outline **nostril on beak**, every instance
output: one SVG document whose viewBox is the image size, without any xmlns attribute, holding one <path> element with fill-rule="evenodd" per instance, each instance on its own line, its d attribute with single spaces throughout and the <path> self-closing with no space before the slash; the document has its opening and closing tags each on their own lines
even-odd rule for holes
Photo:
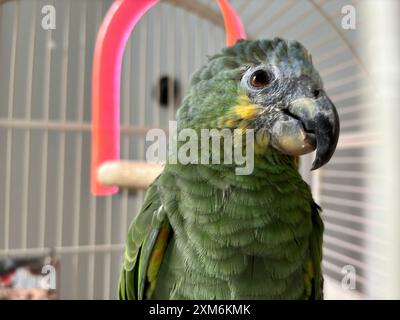
<svg viewBox="0 0 400 320">
<path fill-rule="evenodd" d="M 316 99 L 320 97 L 322 92 L 323 91 L 319 89 L 315 89 L 313 92 L 313 94 Z"/>
</svg>

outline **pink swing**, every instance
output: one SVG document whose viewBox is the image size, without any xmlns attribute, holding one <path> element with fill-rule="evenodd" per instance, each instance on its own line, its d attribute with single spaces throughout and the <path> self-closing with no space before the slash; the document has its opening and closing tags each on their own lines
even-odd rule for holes
<svg viewBox="0 0 400 320">
<path fill-rule="evenodd" d="M 120 92 L 121 70 L 123 55 L 127 41 L 138 20 L 153 6 L 160 0 L 115 0 L 108 12 L 101 26 L 97 37 L 94 55 L 92 86 L 92 148 L 91 179 L 91 191 L 93 195 L 98 196 L 112 195 L 118 191 L 118 186 L 100 184 L 98 173 L 100 166 L 107 162 L 120 160 Z M 217 0 L 224 19 L 227 47 L 235 44 L 238 39 L 245 39 L 246 35 L 242 24 L 236 13 L 227 0 Z"/>
</svg>

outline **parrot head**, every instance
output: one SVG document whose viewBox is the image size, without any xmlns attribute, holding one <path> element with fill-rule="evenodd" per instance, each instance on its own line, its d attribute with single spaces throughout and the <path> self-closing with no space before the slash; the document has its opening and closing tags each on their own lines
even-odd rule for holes
<svg viewBox="0 0 400 320">
<path fill-rule="evenodd" d="M 288 41 L 276 38 L 272 40 L 240 40 L 236 45 L 223 49 L 222 53 L 209 58 L 209 63 L 194 74 L 189 90 L 177 115 L 178 127 L 232 129 L 253 129 L 255 136 L 255 152 L 261 154 L 273 149 L 282 154 L 293 156 L 303 155 L 316 150 L 316 156 L 312 166 L 312 170 L 319 168 L 328 162 L 336 149 L 339 133 L 339 120 L 336 108 L 325 92 L 321 78 L 313 65 L 311 55 L 298 41 Z"/>
</svg>

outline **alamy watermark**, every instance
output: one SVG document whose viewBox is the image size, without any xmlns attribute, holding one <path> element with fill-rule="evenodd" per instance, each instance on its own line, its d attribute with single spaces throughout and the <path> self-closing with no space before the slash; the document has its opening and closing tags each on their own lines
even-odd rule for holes
<svg viewBox="0 0 400 320">
<path fill-rule="evenodd" d="M 52 265 L 44 265 L 42 268 L 41 272 L 42 274 L 42 278 L 40 282 L 40 288 L 47 290 L 55 290 L 56 288 L 56 268 Z"/>
<path fill-rule="evenodd" d="M 356 10 L 354 6 L 350 5 L 346 5 L 342 7 L 341 12 L 343 15 L 342 19 L 341 20 L 341 25 L 344 30 L 355 30 L 356 28 Z"/>
<path fill-rule="evenodd" d="M 56 28 L 56 10 L 54 6 L 52 5 L 46 5 L 42 7 L 41 12 L 43 16 L 42 17 L 41 25 L 44 30 L 55 30 Z"/>
<path fill-rule="evenodd" d="M 341 273 L 345 275 L 344 276 L 342 279 L 341 283 L 341 287 L 346 290 L 355 290 L 356 288 L 356 270 L 354 266 L 352 265 L 346 265 L 342 267 Z"/>
<path fill-rule="evenodd" d="M 169 121 L 169 135 L 168 140 L 166 132 L 160 129 L 152 129 L 147 132 L 146 137 L 146 142 L 151 142 L 151 145 L 147 148 L 145 157 L 147 162 L 167 162 L 173 164 L 179 163 L 184 165 L 191 164 L 221 164 L 236 165 L 235 172 L 238 175 L 250 175 L 254 169 L 254 129 L 236 129 L 232 130 L 226 129 L 204 129 L 196 130 L 188 128 L 177 130 L 177 125 L 176 121 Z"/>
</svg>

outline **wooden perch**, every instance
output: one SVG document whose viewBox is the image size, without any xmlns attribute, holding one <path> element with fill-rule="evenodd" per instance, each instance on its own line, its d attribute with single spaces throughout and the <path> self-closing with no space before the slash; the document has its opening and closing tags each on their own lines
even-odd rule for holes
<svg viewBox="0 0 400 320">
<path fill-rule="evenodd" d="M 149 185 L 153 182 L 162 171 L 164 166 L 161 164 L 152 163 L 136 161 L 110 161 L 102 164 L 97 173 L 99 182 L 105 185 L 136 189 L 147 189 Z"/>
</svg>

